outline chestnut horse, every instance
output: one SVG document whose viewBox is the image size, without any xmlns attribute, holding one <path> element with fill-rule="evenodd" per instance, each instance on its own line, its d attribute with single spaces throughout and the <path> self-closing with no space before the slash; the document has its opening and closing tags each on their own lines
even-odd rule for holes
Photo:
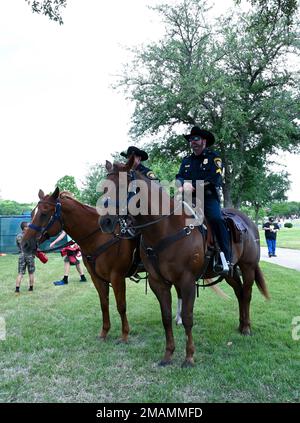
<svg viewBox="0 0 300 423">
<path fill-rule="evenodd" d="M 127 216 L 142 233 L 141 250 L 141 257 L 145 267 L 149 274 L 149 283 L 160 304 L 163 325 L 165 330 L 166 344 L 165 353 L 160 365 L 170 364 L 175 348 L 172 326 L 171 305 L 171 286 L 174 285 L 182 300 L 182 319 L 186 335 L 186 356 L 182 366 L 192 366 L 194 362 L 194 346 L 192 334 L 193 320 L 193 311 L 195 296 L 195 281 L 200 277 L 212 277 L 207 272 L 206 256 L 208 245 L 205 233 L 191 226 L 187 226 L 185 213 L 178 215 L 171 213 L 164 216 L 160 207 L 155 216 L 150 214 L 152 198 L 159 198 L 161 204 L 169 202 L 171 212 L 176 207 L 174 201 L 159 184 L 150 181 L 139 172 L 132 169 L 133 161 L 131 158 L 126 165 L 106 162 L 107 180 L 112 181 L 116 187 L 116 195 L 123 187 L 119 180 L 127 182 L 126 191 L 127 193 L 129 183 L 141 181 L 145 182 L 133 196 L 131 191 L 127 196 L 128 203 L 138 199 L 139 204 L 147 204 L 147 212 L 138 214 L 134 216 Z M 242 334 L 250 335 L 250 321 L 249 312 L 253 281 L 267 299 L 268 293 L 265 281 L 259 266 L 260 252 L 259 234 L 256 226 L 247 216 L 236 210 L 230 210 L 241 218 L 248 231 L 242 233 L 242 238 L 239 243 L 233 243 L 232 250 L 233 273 L 225 277 L 228 284 L 232 286 L 239 303 L 239 329 Z M 122 214 L 124 210 L 119 210 L 116 203 L 116 214 Z M 126 172 L 125 177 L 120 177 L 120 172 Z M 238 267 L 242 274 L 243 282 L 240 277 Z"/>
<path fill-rule="evenodd" d="M 90 274 L 96 289 L 99 295 L 102 312 L 102 328 L 99 334 L 100 340 L 105 340 L 110 329 L 109 302 L 109 283 L 111 283 L 115 297 L 118 311 L 120 315 L 122 324 L 122 333 L 121 340 L 127 343 L 129 328 L 126 312 L 126 290 L 125 279 L 132 264 L 134 251 L 137 247 L 137 240 L 120 239 L 118 236 L 104 233 L 99 228 L 99 214 L 95 208 L 81 203 L 66 193 L 59 193 L 59 187 L 50 195 L 44 195 L 43 191 L 39 191 L 39 202 L 32 220 L 22 242 L 25 251 L 35 251 L 37 243 L 42 243 L 46 238 L 54 236 L 63 230 L 74 240 L 78 243 L 81 249 L 84 263 Z"/>
</svg>

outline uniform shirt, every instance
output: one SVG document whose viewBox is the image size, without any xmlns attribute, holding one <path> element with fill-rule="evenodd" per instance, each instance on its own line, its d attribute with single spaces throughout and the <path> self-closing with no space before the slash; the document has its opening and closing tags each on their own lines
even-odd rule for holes
<svg viewBox="0 0 300 423">
<path fill-rule="evenodd" d="M 272 222 L 268 221 L 263 226 L 264 231 L 265 229 L 265 238 L 268 239 L 276 240 L 277 232 L 273 232 L 269 229 L 275 230 L 279 230 L 280 229 L 277 223 L 276 222 Z"/>
<path fill-rule="evenodd" d="M 183 186 L 184 181 L 192 181 L 192 185 L 196 188 L 196 180 L 204 180 L 204 182 L 209 182 L 210 184 L 209 188 L 213 188 L 216 193 L 216 187 L 219 188 L 222 186 L 222 161 L 218 153 L 207 148 L 197 157 L 193 152 L 193 154 L 184 158 L 181 164 L 179 172 L 176 176 L 177 181 Z"/>
</svg>

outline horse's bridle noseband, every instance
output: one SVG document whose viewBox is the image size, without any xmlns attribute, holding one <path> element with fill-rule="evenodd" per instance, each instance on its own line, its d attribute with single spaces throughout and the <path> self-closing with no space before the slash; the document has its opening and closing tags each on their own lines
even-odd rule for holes
<svg viewBox="0 0 300 423">
<path fill-rule="evenodd" d="M 49 240 L 50 236 L 47 231 L 51 228 L 56 221 L 59 221 L 61 228 L 62 231 L 64 226 L 61 214 L 61 202 L 57 199 L 55 203 L 51 202 L 52 201 L 43 200 L 39 201 L 36 207 L 37 207 L 41 204 L 49 204 L 56 207 L 53 215 L 50 218 L 46 226 L 38 226 L 32 223 L 29 224 L 28 227 L 39 233 L 40 231 L 41 233 L 40 240 L 44 237 Z"/>
</svg>

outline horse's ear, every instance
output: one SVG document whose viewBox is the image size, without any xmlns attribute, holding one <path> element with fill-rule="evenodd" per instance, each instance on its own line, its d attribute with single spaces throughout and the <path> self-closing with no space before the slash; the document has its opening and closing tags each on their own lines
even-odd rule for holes
<svg viewBox="0 0 300 423">
<path fill-rule="evenodd" d="M 44 191 L 40 189 L 38 193 L 38 196 L 40 200 L 43 200 L 45 196 L 44 192 L 42 192 Z"/>
<path fill-rule="evenodd" d="M 56 200 L 58 198 L 59 194 L 59 187 L 56 187 L 55 191 L 51 194 L 51 197 Z"/>
<path fill-rule="evenodd" d="M 106 162 L 105 166 L 107 171 L 110 172 L 111 171 L 113 167 L 112 163 L 106 160 Z"/>
<path fill-rule="evenodd" d="M 132 155 L 131 156 L 128 160 L 126 164 L 126 165 L 130 171 L 132 169 L 135 161 L 135 157 L 136 156 Z"/>
</svg>

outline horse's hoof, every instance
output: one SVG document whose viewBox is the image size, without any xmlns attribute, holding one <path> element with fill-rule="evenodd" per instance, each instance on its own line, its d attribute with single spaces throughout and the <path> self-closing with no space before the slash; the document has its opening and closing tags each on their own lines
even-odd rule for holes
<svg viewBox="0 0 300 423">
<path fill-rule="evenodd" d="M 164 359 L 160 361 L 159 364 L 160 367 L 164 367 L 172 364 L 172 361 L 170 360 L 166 360 Z"/>
<path fill-rule="evenodd" d="M 119 338 L 116 342 L 117 345 L 123 345 L 121 344 L 125 345 L 128 344 L 128 339 Z"/>
<path fill-rule="evenodd" d="M 105 337 L 101 336 L 97 336 L 96 339 L 97 340 L 100 342 L 104 342 L 108 339 Z"/>
<path fill-rule="evenodd" d="M 182 320 L 181 319 L 177 319 L 175 320 L 176 324 L 177 325 L 182 325 Z"/>
<path fill-rule="evenodd" d="M 240 329 L 240 333 L 245 336 L 250 336 L 252 335 L 251 330 L 249 327 L 244 328 Z"/>
<path fill-rule="evenodd" d="M 186 360 L 182 363 L 181 367 L 184 368 L 190 368 L 194 367 L 194 362 L 189 360 Z"/>
</svg>

